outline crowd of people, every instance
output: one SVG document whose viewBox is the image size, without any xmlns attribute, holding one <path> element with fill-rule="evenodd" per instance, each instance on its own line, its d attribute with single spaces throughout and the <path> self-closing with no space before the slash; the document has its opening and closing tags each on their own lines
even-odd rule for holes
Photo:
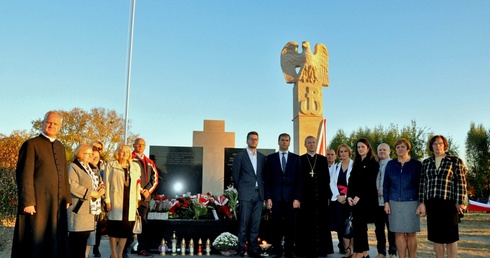
<svg viewBox="0 0 490 258">
<path fill-rule="evenodd" d="M 259 137 L 257 131 L 247 133 L 247 147 L 236 155 L 232 168 L 234 183 L 238 191 L 240 204 L 237 256 L 243 257 L 246 251 L 250 257 L 260 257 L 260 249 L 257 241 L 263 202 L 270 211 L 272 223 L 272 257 L 322 257 L 334 253 L 331 232 L 335 231 L 339 241 L 337 250 L 347 258 L 369 258 L 368 224 L 375 224 L 377 258 L 416 257 L 417 245 L 417 234 L 420 230 L 420 216 L 427 216 L 428 240 L 433 241 L 436 257 L 457 257 L 458 218 L 465 208 L 466 188 L 466 169 L 461 160 L 447 152 L 449 146 L 446 137 L 437 134 L 429 140 L 430 157 L 421 162 L 409 155 L 412 145 L 407 139 L 401 138 L 395 144 L 396 158 L 392 159 L 390 146 L 384 142 L 377 147 L 377 154 L 369 141 L 362 138 L 356 141 L 354 153 L 348 144 L 340 144 L 336 150 L 327 150 L 326 157 L 316 153 L 317 139 L 309 135 L 304 141 L 307 153 L 300 156 L 289 151 L 290 137 L 286 132 L 278 136 L 279 151 L 266 156 L 257 151 Z"/>
<path fill-rule="evenodd" d="M 99 248 L 102 233 L 108 235 L 112 258 L 127 258 L 128 240 L 133 238 L 133 227 L 137 213 L 141 216 L 143 230 L 138 236 L 138 256 L 152 256 L 147 250 L 147 215 L 150 199 L 158 184 L 158 174 L 155 163 L 144 154 L 146 144 L 143 138 L 134 140 L 133 153 L 129 145 L 119 145 L 113 155 L 113 160 L 105 162 L 102 155 L 104 146 L 100 140 L 91 144 L 81 144 L 75 149 L 73 161 L 67 166 L 64 146 L 56 137 L 62 125 L 63 118 L 59 112 L 49 111 L 44 117 L 41 135 L 24 142 L 20 150 L 16 174 L 19 202 L 11 254 L 12 258 L 34 257 L 39 258 L 55 257 L 88 258 L 92 248 L 93 257 L 102 257 Z"/>
<path fill-rule="evenodd" d="M 334 253 L 331 231 L 335 231 L 339 241 L 337 251 L 346 257 L 362 258 L 369 257 L 368 224 L 375 223 L 378 257 L 416 257 L 417 243 L 416 233 L 420 231 L 420 216 L 427 216 L 428 239 L 433 242 L 436 257 L 456 257 L 457 250 L 459 214 L 465 209 L 466 187 L 466 169 L 461 159 L 448 153 L 448 140 L 442 135 L 433 136 L 429 141 L 430 156 L 422 162 L 410 157 L 411 143 L 402 137 L 395 143 L 396 159 L 390 159 L 391 147 L 384 142 L 377 147 L 377 155 L 367 139 L 358 139 L 354 151 L 346 144 L 341 144 L 336 150 L 327 150 L 326 157 L 317 153 L 317 139 L 311 135 L 303 141 L 307 152 L 300 156 L 289 151 L 291 136 L 285 133 L 278 135 L 279 151 L 266 156 L 257 151 L 259 136 L 256 131 L 247 133 L 246 148 L 235 156 L 232 167 L 232 174 L 239 201 L 238 256 L 260 257 L 258 238 L 263 206 L 270 210 L 272 226 L 270 234 L 274 257 L 322 257 Z M 63 119 L 60 113 L 50 110 L 44 117 L 41 135 L 25 141 L 20 149 L 16 173 L 18 189 L 18 211 L 13 238 L 11 257 L 60 257 L 87 258 L 92 250 L 94 257 L 100 257 L 99 247 L 101 235 L 108 234 L 112 258 L 123 258 L 133 234 L 133 227 L 137 214 L 141 215 L 143 231 L 138 236 L 138 255 L 151 256 L 147 249 L 148 233 L 147 215 L 151 196 L 158 184 L 158 171 L 153 160 L 145 156 L 146 141 L 140 137 L 134 141 L 133 152 L 128 144 L 118 146 L 111 161 L 105 162 L 102 155 L 104 146 L 100 141 L 90 144 L 81 144 L 75 149 L 73 161 L 67 166 L 64 146 L 56 137 L 60 130 Z"/>
</svg>

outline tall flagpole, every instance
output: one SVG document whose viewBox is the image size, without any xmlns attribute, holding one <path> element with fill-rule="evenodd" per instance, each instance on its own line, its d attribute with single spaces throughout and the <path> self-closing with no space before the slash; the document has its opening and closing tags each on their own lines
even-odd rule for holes
<svg viewBox="0 0 490 258">
<path fill-rule="evenodd" d="M 136 0 L 131 0 L 131 12 L 130 21 L 129 42 L 128 64 L 127 71 L 127 76 L 126 101 L 125 118 L 124 139 L 124 143 L 127 144 L 128 137 L 129 121 L 129 109 L 130 89 L 131 77 L 132 55 L 133 38 L 134 28 L 134 20 L 135 14 Z"/>
</svg>

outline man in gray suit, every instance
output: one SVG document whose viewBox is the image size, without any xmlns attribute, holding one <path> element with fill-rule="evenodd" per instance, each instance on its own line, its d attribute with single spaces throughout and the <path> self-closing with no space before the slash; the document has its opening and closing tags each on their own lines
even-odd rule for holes
<svg viewBox="0 0 490 258">
<path fill-rule="evenodd" d="M 258 143 L 258 133 L 254 131 L 247 133 L 247 148 L 237 154 L 234 159 L 232 170 L 233 181 L 238 192 L 239 208 L 239 224 L 238 235 L 239 243 L 237 248 L 238 256 L 243 257 L 245 252 L 245 244 L 247 239 L 247 235 L 249 236 L 248 257 L 260 257 L 258 245 L 258 240 L 260 221 L 263 207 L 264 197 L 263 170 L 265 167 L 266 156 L 256 150 Z"/>
</svg>

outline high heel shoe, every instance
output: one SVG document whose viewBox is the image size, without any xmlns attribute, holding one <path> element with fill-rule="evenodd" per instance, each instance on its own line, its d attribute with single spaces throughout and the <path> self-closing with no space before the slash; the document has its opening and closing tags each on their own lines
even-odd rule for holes
<svg viewBox="0 0 490 258">
<path fill-rule="evenodd" d="M 344 250 L 346 251 L 346 255 L 341 257 L 342 258 L 351 258 L 353 255 L 353 253 L 350 247 L 348 247 Z"/>
</svg>

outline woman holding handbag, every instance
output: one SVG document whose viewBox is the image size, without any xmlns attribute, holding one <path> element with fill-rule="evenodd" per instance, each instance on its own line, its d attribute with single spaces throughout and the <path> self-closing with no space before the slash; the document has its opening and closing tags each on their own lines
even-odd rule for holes
<svg viewBox="0 0 490 258">
<path fill-rule="evenodd" d="M 339 241 L 338 247 L 341 254 L 346 254 L 344 258 L 352 257 L 352 249 L 353 245 L 351 235 L 345 235 L 345 222 L 350 216 L 351 208 L 347 202 L 347 191 L 349 178 L 352 170 L 353 162 L 351 158 L 352 152 L 350 147 L 345 144 L 341 144 L 337 149 L 337 155 L 342 160 L 334 166 L 330 180 L 330 188 L 332 192 L 331 206 L 330 210 L 331 212 L 331 229 L 338 232 L 337 234 Z"/>
<path fill-rule="evenodd" d="M 120 145 L 114 153 L 115 160 L 107 163 L 105 178 L 105 183 L 107 190 L 105 202 L 106 202 L 108 222 L 107 230 L 111 251 L 111 258 L 123 258 L 123 250 L 128 238 L 132 236 L 133 232 L 133 225 L 135 220 L 138 203 L 141 198 L 139 193 L 141 189 L 140 182 L 140 167 L 138 163 L 134 162 L 131 157 L 131 152 L 129 146 L 125 145 Z"/>
</svg>

